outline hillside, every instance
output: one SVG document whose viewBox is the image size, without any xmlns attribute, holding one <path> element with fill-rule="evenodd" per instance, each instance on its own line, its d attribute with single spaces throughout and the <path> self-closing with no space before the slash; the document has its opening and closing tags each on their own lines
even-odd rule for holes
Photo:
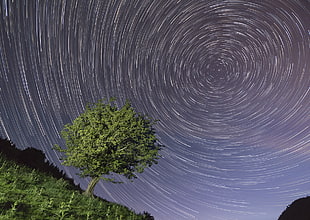
<svg viewBox="0 0 310 220">
<path fill-rule="evenodd" d="M 24 153 L 35 152 L 39 155 L 43 153 L 33 149 L 21 151 L 13 147 L 12 149 L 6 144 L 8 141 L 2 139 L 0 142 L 0 186 L 1 190 L 0 195 L 0 219 L 6 220 L 44 219 L 56 220 L 63 219 L 79 219 L 83 220 L 87 219 L 91 220 L 95 219 L 118 220 L 141 220 L 154 219 L 148 213 L 138 214 L 124 206 L 106 201 L 99 198 L 92 198 L 84 196 L 73 183 L 60 177 L 65 175 L 55 172 L 56 168 L 40 160 L 32 158 L 32 164 L 27 164 Z M 8 156 L 8 152 L 12 153 L 16 156 Z M 46 167 L 41 166 L 45 163 Z"/>
<path fill-rule="evenodd" d="M 285 209 L 280 216 L 278 220 L 309 220 L 310 218 L 310 197 L 303 197 L 305 198 L 300 198 L 296 200 Z"/>
</svg>

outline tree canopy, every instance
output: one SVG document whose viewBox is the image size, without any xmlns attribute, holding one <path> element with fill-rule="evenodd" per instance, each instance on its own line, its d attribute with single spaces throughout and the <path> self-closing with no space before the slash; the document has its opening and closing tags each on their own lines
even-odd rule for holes
<svg viewBox="0 0 310 220">
<path fill-rule="evenodd" d="M 73 166 L 79 169 L 81 177 L 91 177 L 91 181 L 88 186 L 85 194 L 92 195 L 97 182 L 102 179 L 114 182 L 116 179 L 103 177 L 103 175 L 109 175 L 114 173 L 123 175 L 129 179 L 136 178 L 135 173 L 141 173 L 146 168 L 157 162 L 159 158 L 159 150 L 164 146 L 159 144 L 153 126 L 157 121 L 145 115 L 136 112 L 128 100 L 120 109 L 115 105 L 115 99 L 110 99 L 107 103 L 101 100 L 97 103 L 87 105 L 85 111 L 81 114 L 70 124 L 65 125 L 61 133 L 62 138 L 64 139 L 66 144 L 65 148 L 62 148 L 58 145 L 54 145 L 57 150 L 64 153 L 63 161 L 63 165 Z"/>
</svg>

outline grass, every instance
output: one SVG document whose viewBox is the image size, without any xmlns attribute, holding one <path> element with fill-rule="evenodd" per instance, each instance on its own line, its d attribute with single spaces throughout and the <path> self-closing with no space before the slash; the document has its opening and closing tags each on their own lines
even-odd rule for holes
<svg viewBox="0 0 310 220">
<path fill-rule="evenodd" d="M 3 220 L 37 220 L 41 219 L 48 220 L 75 220 L 79 219 L 84 220 L 95 220 L 99 219 L 112 220 L 141 220 L 154 219 L 148 213 L 138 214 L 124 206 L 117 204 L 105 201 L 101 199 L 88 197 L 84 195 L 79 191 L 74 189 L 71 184 L 63 179 L 58 179 L 46 174 L 22 165 L 19 165 L 0 154 L 0 219 Z"/>
</svg>

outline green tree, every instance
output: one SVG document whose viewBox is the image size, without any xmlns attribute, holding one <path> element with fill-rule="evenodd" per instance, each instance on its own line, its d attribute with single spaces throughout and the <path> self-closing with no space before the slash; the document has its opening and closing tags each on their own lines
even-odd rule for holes
<svg viewBox="0 0 310 220">
<path fill-rule="evenodd" d="M 123 107 L 119 108 L 115 105 L 115 99 L 110 99 L 107 103 L 101 100 L 97 103 L 87 105 L 84 113 L 79 116 L 70 124 L 65 125 L 61 133 L 62 138 L 64 139 L 66 144 L 65 149 L 55 144 L 55 149 L 64 153 L 63 161 L 63 165 L 73 166 L 79 169 L 81 177 L 90 177 L 91 179 L 85 192 L 86 195 L 92 196 L 95 186 L 100 179 L 113 182 L 116 182 L 114 178 L 106 178 L 105 175 L 110 175 L 114 173 L 123 175 L 129 179 L 136 178 L 135 173 L 139 173 L 143 172 L 145 168 L 157 163 L 159 156 L 159 150 L 164 146 L 159 144 L 153 126 L 157 122 L 151 118 L 136 112 L 131 105 L 131 103 L 127 100 Z"/>
</svg>

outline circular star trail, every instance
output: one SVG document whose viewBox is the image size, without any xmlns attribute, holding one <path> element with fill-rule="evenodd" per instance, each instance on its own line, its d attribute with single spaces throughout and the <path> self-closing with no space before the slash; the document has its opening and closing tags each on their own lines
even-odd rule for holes
<svg viewBox="0 0 310 220">
<path fill-rule="evenodd" d="M 86 103 L 113 96 L 118 97 L 119 104 L 130 98 L 136 110 L 160 120 L 156 127 L 159 139 L 165 146 L 159 164 L 149 168 L 132 183 L 119 176 L 126 184 L 118 185 L 102 182 L 96 189 L 97 194 L 106 199 L 123 204 L 139 212 L 147 211 L 160 220 L 188 219 L 211 220 L 276 219 L 290 202 L 310 194 L 310 177 L 308 172 L 310 163 L 310 69 L 310 2 L 306 0 L 247 1 L 243 0 L 145 0 L 39 1 L 32 0 L 24 1 L 1 0 L 0 7 L 0 136 L 9 138 L 20 147 L 35 147 L 44 151 L 49 160 L 60 166 L 59 155 L 51 149 L 54 144 L 64 144 L 59 134 L 65 124 L 70 122 L 82 112 Z M 75 169 L 61 167 L 85 188 L 87 181 L 75 176 Z"/>
</svg>

